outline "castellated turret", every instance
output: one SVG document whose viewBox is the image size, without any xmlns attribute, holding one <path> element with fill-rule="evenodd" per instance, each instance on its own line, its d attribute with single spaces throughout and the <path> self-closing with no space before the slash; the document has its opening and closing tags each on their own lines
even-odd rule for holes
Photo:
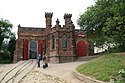
<svg viewBox="0 0 125 83">
<path fill-rule="evenodd" d="M 52 18 L 53 14 L 54 13 L 49 12 L 51 13 L 48 12 L 45 12 L 45 18 L 50 17 Z"/>
<path fill-rule="evenodd" d="M 51 13 L 45 12 L 46 24 L 46 28 L 52 26 L 52 25 L 51 22 L 52 24 L 52 19 L 53 13 Z"/>
<path fill-rule="evenodd" d="M 72 19 L 71 21 L 72 14 L 65 13 L 64 16 L 65 23 L 66 27 L 68 24 L 72 24 Z"/>
<path fill-rule="evenodd" d="M 52 19 L 53 13 L 51 13 L 45 12 L 46 24 L 46 33 L 49 33 L 52 26 Z"/>
<path fill-rule="evenodd" d="M 72 16 L 72 14 L 65 13 L 64 15 L 64 19 L 71 18 Z"/>
</svg>

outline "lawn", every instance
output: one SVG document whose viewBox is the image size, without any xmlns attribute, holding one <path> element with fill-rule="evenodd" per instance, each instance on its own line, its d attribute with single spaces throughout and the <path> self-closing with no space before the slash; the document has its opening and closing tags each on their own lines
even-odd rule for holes
<svg viewBox="0 0 125 83">
<path fill-rule="evenodd" d="M 113 53 L 111 54 L 107 54 L 100 56 L 100 57 L 90 61 L 88 63 L 79 65 L 76 70 L 81 74 L 87 75 L 88 76 L 93 77 L 98 80 L 100 80 L 106 82 L 110 81 L 111 78 L 113 78 L 113 79 L 117 77 L 118 75 L 118 71 L 122 69 L 125 69 L 125 53 Z"/>
</svg>

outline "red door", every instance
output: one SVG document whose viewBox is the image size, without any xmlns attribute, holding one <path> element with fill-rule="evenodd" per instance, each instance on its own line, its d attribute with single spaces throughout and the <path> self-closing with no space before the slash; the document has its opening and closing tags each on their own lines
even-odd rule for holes
<svg viewBox="0 0 125 83">
<path fill-rule="evenodd" d="M 41 40 L 38 40 L 38 54 L 41 54 L 42 48 L 42 44 Z"/>
<path fill-rule="evenodd" d="M 77 46 L 77 53 L 79 57 L 87 56 L 86 55 L 86 45 L 84 41 L 78 41 Z"/>
<path fill-rule="evenodd" d="M 28 60 L 28 40 L 26 38 L 24 41 L 24 60 Z"/>
</svg>

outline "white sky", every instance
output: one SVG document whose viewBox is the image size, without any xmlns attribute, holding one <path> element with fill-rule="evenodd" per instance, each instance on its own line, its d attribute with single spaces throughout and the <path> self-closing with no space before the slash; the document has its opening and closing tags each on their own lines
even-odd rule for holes
<svg viewBox="0 0 125 83">
<path fill-rule="evenodd" d="M 76 28 L 78 28 L 78 26 L 76 22 L 80 14 L 82 14 L 88 6 L 90 6 L 94 4 L 94 1 L 92 0 L 0 0 L 0 18 L 8 19 L 14 26 L 13 29 L 13 31 L 17 33 L 17 27 L 19 23 L 21 26 L 30 27 L 41 27 L 45 28 L 45 12 L 53 12 L 52 25 L 53 27 L 56 23 L 55 22 L 58 17 L 61 25 L 61 26 L 64 25 L 64 21 L 63 17 L 65 13 L 71 13 L 72 15 L 72 20 Z"/>
</svg>

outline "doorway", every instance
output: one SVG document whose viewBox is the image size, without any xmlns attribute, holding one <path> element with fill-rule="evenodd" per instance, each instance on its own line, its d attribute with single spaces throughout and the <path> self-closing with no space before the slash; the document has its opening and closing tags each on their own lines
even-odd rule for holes
<svg viewBox="0 0 125 83">
<path fill-rule="evenodd" d="M 85 41 L 78 41 L 77 46 L 77 51 L 78 57 L 81 57 L 86 56 L 86 46 Z"/>
<path fill-rule="evenodd" d="M 29 49 L 30 47 L 29 52 L 29 59 L 36 59 L 37 55 L 37 41 L 30 41 L 30 45 Z"/>
</svg>

